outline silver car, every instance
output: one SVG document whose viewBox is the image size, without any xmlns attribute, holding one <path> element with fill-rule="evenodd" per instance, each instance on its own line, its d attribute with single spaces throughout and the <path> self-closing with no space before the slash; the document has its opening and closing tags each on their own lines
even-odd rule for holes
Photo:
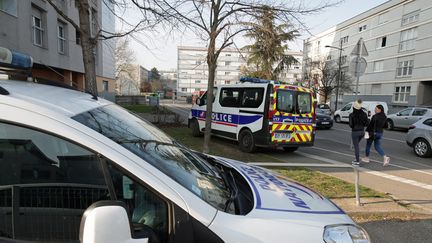
<svg viewBox="0 0 432 243">
<path fill-rule="evenodd" d="M 429 157 L 432 155 L 432 151 L 431 147 L 432 143 L 432 116 L 430 117 L 426 117 L 422 119 L 411 125 L 409 131 L 407 135 L 406 141 L 409 146 L 412 147 L 416 155 L 420 157 Z"/>
<path fill-rule="evenodd" d="M 391 114 L 387 116 L 387 125 L 388 129 L 392 130 L 395 128 L 400 128 L 407 129 L 413 124 L 425 117 L 432 117 L 432 108 L 426 107 L 413 107 L 402 110 L 395 114 Z"/>
</svg>

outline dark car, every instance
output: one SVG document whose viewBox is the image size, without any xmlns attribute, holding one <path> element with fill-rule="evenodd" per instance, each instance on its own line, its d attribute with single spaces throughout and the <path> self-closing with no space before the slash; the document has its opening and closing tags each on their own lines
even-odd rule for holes
<svg viewBox="0 0 432 243">
<path fill-rule="evenodd" d="M 333 121 L 331 117 L 331 116 L 321 113 L 316 113 L 316 127 L 319 128 L 330 129 L 333 125 Z"/>
</svg>

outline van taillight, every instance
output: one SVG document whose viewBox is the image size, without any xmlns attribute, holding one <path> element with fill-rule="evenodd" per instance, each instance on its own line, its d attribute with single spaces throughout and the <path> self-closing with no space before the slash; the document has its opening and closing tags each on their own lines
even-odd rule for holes
<svg viewBox="0 0 432 243">
<path fill-rule="evenodd" d="M 409 130 L 414 129 L 417 127 L 414 125 L 410 125 L 412 126 L 409 126 L 408 130 L 409 128 Z"/>
</svg>

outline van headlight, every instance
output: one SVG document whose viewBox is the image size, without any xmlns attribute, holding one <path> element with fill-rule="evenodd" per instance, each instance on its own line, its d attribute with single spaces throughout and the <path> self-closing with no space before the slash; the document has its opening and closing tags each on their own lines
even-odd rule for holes
<svg viewBox="0 0 432 243">
<path fill-rule="evenodd" d="M 349 224 L 342 225 L 329 225 L 325 227 L 323 238 L 326 243 L 369 243 L 370 241 L 369 236 L 366 231 L 362 228 L 358 226 Z"/>
</svg>

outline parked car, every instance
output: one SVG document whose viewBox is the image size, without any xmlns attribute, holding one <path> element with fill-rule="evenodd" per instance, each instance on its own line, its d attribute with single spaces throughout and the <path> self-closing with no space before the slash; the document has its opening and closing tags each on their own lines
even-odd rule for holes
<svg viewBox="0 0 432 243">
<path fill-rule="evenodd" d="M 420 157 L 428 157 L 432 156 L 432 151 L 431 147 L 432 143 L 432 116 L 428 117 L 424 117 L 409 127 L 409 130 L 406 139 L 407 144 L 412 147 L 415 154 Z"/>
<path fill-rule="evenodd" d="M 353 111 L 353 102 L 349 102 L 342 108 L 334 112 L 334 120 L 336 123 L 343 122 L 348 122 L 349 120 L 349 116 Z M 388 107 L 386 102 L 376 101 L 363 101 L 362 104 L 363 109 L 367 114 L 369 119 L 370 118 L 375 114 L 375 107 L 380 104 L 384 107 L 385 113 L 386 115 L 388 111 Z"/>
<path fill-rule="evenodd" d="M 321 113 L 316 113 L 316 127 L 319 128 L 330 129 L 333 125 L 333 121 L 330 115 L 328 115 Z"/>
<path fill-rule="evenodd" d="M 332 111 L 331 113 L 331 109 L 329 105 L 322 103 L 323 104 L 318 104 L 317 107 L 317 113 L 322 113 L 327 115 L 331 115 Z"/>
<path fill-rule="evenodd" d="M 80 91 L 28 82 L 4 80 L 3 74 L 0 78 L 0 214 L 1 242 L 81 242 L 154 242 L 166 243 L 189 242 L 246 242 L 250 243 L 267 242 L 277 243 L 300 242 L 370 242 L 368 234 L 337 206 L 314 191 L 267 169 L 226 158 L 214 156 L 193 151 L 179 143 L 150 123 L 111 102 Z M 4 56 L 13 56 L 8 59 L 17 61 L 24 56 L 8 52 Z M 11 65 L 10 61 L 7 66 L 10 72 Z"/>
<path fill-rule="evenodd" d="M 387 125 L 388 129 L 392 130 L 395 128 L 400 128 L 407 129 L 413 124 L 425 117 L 432 117 L 432 108 L 426 107 L 413 107 L 405 109 L 404 109 L 394 114 L 391 114 L 387 116 Z"/>
</svg>

